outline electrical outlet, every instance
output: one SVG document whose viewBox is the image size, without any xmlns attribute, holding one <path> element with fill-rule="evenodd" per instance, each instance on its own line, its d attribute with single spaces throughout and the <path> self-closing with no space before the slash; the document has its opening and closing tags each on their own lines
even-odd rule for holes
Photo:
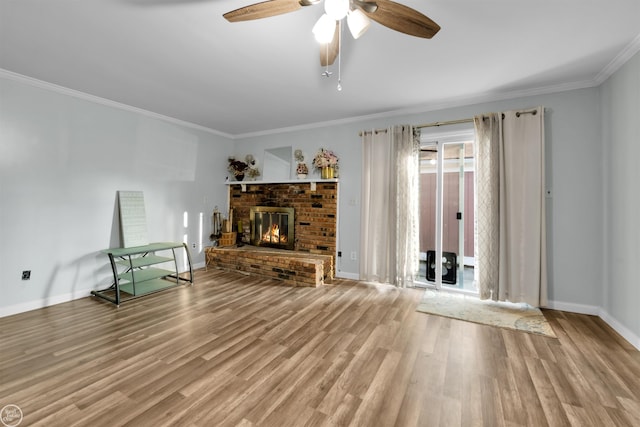
<svg viewBox="0 0 640 427">
<path fill-rule="evenodd" d="M 196 249 L 196 243 L 192 243 L 192 248 L 195 249 Z"/>
<path fill-rule="evenodd" d="M 355 261 L 356 259 L 357 261 L 357 252 L 355 251 L 351 251 L 350 258 L 350 259 Z"/>
<path fill-rule="evenodd" d="M 31 271 L 30 270 L 26 270 L 22 272 L 22 280 L 30 280 Z"/>
</svg>

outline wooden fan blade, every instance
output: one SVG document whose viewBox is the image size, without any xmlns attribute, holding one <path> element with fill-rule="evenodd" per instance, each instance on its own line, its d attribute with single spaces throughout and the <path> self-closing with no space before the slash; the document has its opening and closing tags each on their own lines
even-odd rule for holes
<svg viewBox="0 0 640 427">
<path fill-rule="evenodd" d="M 375 12 L 370 12 L 363 11 L 369 18 L 391 29 L 410 35 L 430 39 L 440 30 L 440 26 L 423 14 L 411 8 L 389 0 L 374 0 L 378 7 Z"/>
<path fill-rule="evenodd" d="M 320 60 L 321 66 L 331 65 L 334 63 L 339 51 L 339 24 L 337 20 L 334 34 L 333 39 L 329 44 L 320 44 Z"/>
<path fill-rule="evenodd" d="M 299 0 L 271 0 L 254 4 L 237 9 L 224 14 L 223 17 L 230 22 L 236 22 L 260 19 L 283 14 L 295 11 L 302 7 Z"/>
</svg>

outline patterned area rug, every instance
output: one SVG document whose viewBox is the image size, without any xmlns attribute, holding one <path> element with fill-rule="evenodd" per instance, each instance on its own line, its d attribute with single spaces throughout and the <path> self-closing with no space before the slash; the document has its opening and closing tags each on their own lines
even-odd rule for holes
<svg viewBox="0 0 640 427">
<path fill-rule="evenodd" d="M 431 290 L 426 290 L 422 300 L 416 311 L 482 324 L 517 330 L 556 338 L 555 333 L 539 309 L 525 304 L 519 304 L 482 300 L 471 296 Z"/>
</svg>

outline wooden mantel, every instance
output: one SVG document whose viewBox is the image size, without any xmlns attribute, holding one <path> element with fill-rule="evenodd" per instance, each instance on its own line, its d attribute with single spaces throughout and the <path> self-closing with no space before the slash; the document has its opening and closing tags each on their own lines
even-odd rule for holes
<svg viewBox="0 0 640 427">
<path fill-rule="evenodd" d="M 233 181 L 226 181 L 225 184 L 228 185 L 240 184 L 251 185 L 280 184 L 301 183 L 313 183 L 311 182 L 320 183 L 336 183 L 339 181 L 337 178 L 331 179 L 320 179 L 307 178 L 303 179 L 272 180 L 266 181 L 259 180 Z"/>
<path fill-rule="evenodd" d="M 225 184 L 228 185 L 239 185 L 242 192 L 246 192 L 247 186 L 252 185 L 260 185 L 283 184 L 294 184 L 310 183 L 310 191 L 316 191 L 317 185 L 319 183 L 337 183 L 339 179 L 312 179 L 306 178 L 304 179 L 290 179 L 286 180 L 264 181 L 226 181 Z"/>
</svg>

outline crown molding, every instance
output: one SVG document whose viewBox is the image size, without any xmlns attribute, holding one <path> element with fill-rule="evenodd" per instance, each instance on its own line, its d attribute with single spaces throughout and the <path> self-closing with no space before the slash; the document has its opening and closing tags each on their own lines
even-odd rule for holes
<svg viewBox="0 0 640 427">
<path fill-rule="evenodd" d="M 347 118 L 274 129 L 234 135 L 233 139 L 240 139 L 292 132 L 357 123 L 370 120 L 385 119 L 405 115 L 412 115 L 477 104 L 548 94 L 593 87 L 597 85 L 594 80 L 585 80 L 583 81 L 573 82 L 530 89 L 505 92 L 501 93 L 489 93 L 457 98 L 435 103 L 423 104 L 405 109 L 401 109 L 368 115 L 356 116 Z"/>
<path fill-rule="evenodd" d="M 3 78 L 47 90 L 79 99 L 122 110 L 142 115 L 148 117 L 164 121 L 172 124 L 197 130 L 220 136 L 231 139 L 234 139 L 233 135 L 222 132 L 189 122 L 167 116 L 100 97 L 37 79 L 19 74 L 5 69 L 0 68 L 0 78 Z"/>
<path fill-rule="evenodd" d="M 240 140 L 249 138 L 351 124 L 366 121 L 392 118 L 397 116 L 419 114 L 452 108 L 533 96 L 550 94 L 599 86 L 636 54 L 640 51 L 640 33 L 610 62 L 592 79 L 522 90 L 511 91 L 500 93 L 485 93 L 462 97 L 395 110 L 372 114 L 293 126 L 239 134 L 230 134 L 128 105 L 29 77 L 0 68 L 0 77 L 5 78 L 104 105 L 136 113 L 167 122 L 217 135 L 233 140 Z"/>
<path fill-rule="evenodd" d="M 368 115 L 358 116 L 347 118 L 274 129 L 234 135 L 233 139 L 241 139 L 327 127 L 349 124 L 371 120 L 391 118 L 397 116 L 419 114 L 452 108 L 499 101 L 542 95 L 595 87 L 599 86 L 636 54 L 640 49 L 640 33 L 608 64 L 592 79 L 539 87 L 530 89 L 511 91 L 500 93 L 487 93 L 457 98 L 435 103 L 423 104 L 418 106 Z"/>
<path fill-rule="evenodd" d="M 603 83 L 617 71 L 638 52 L 640 52 L 640 34 L 637 35 L 613 60 L 598 73 L 594 79 L 597 86 Z"/>
</svg>

